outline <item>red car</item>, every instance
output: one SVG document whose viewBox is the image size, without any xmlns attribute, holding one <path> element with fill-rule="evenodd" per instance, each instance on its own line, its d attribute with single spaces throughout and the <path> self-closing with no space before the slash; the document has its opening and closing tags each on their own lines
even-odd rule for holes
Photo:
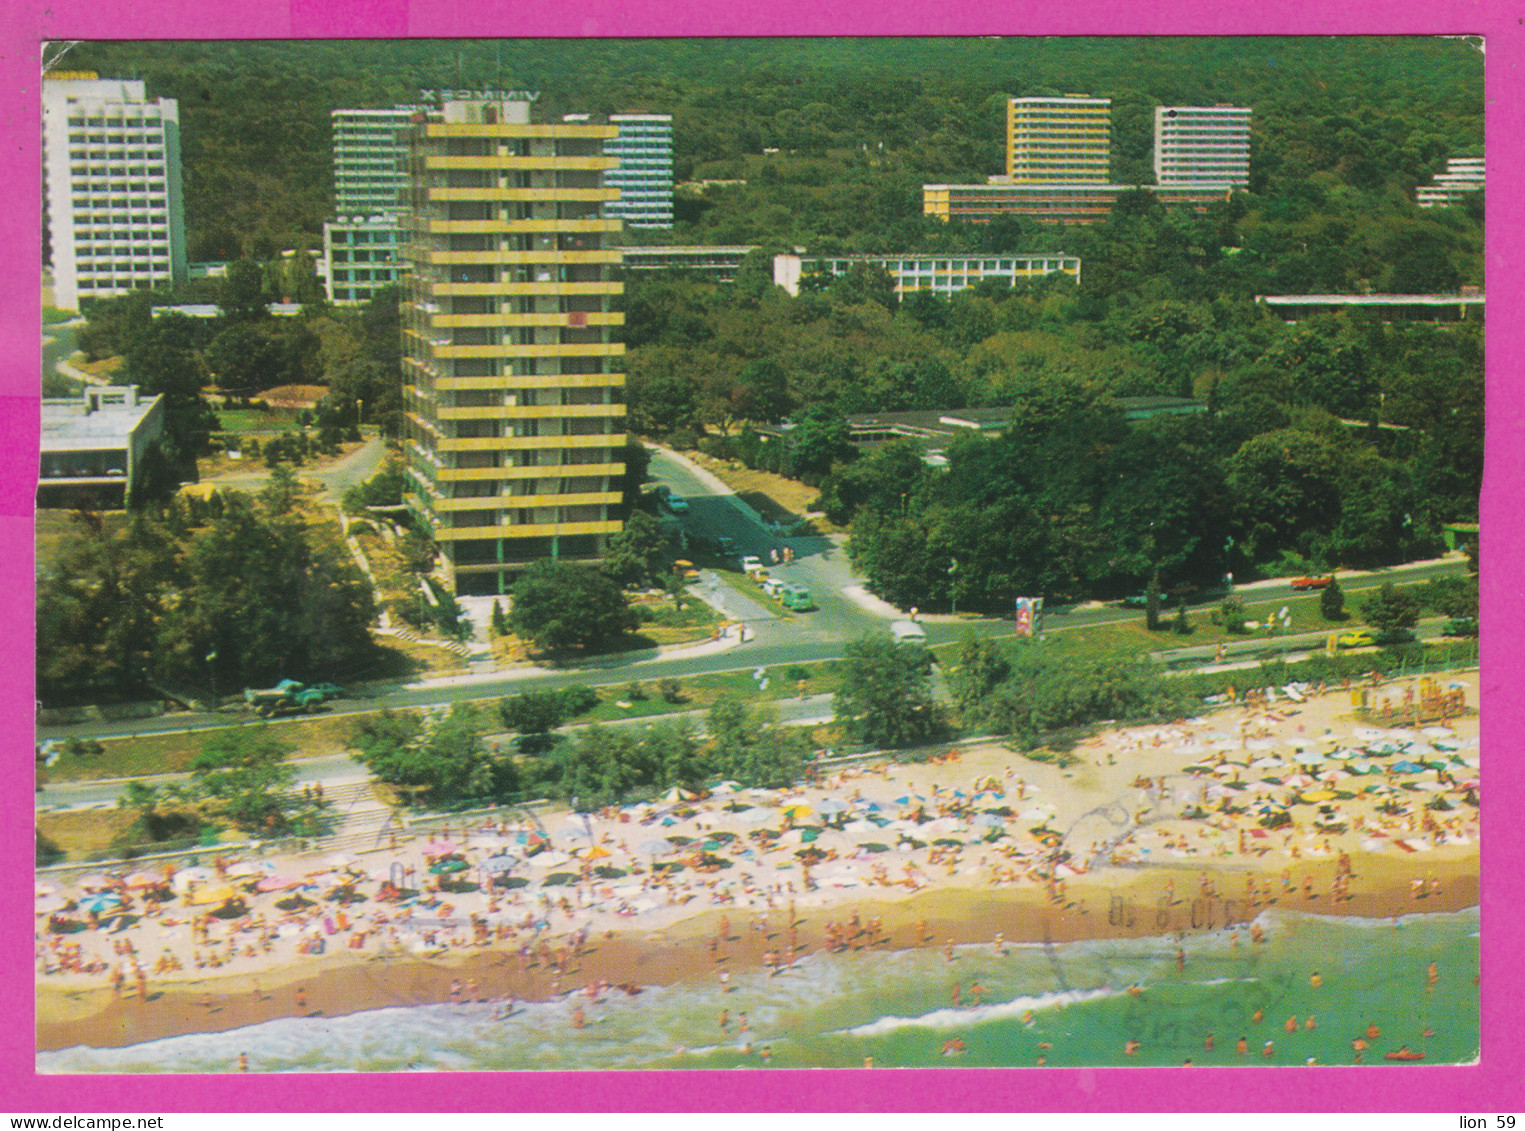
<svg viewBox="0 0 1525 1131">
<path fill-rule="evenodd" d="M 1325 588 L 1334 582 L 1333 574 L 1320 577 L 1299 576 L 1291 580 L 1291 588 L 1295 591 L 1301 591 Z"/>
</svg>

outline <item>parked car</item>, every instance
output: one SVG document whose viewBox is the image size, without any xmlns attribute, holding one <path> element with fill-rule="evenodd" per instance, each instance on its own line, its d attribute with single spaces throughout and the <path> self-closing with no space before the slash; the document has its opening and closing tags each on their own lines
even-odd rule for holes
<svg viewBox="0 0 1525 1131">
<path fill-rule="evenodd" d="M 921 625 L 909 620 L 895 620 L 889 626 L 889 630 L 894 643 L 913 643 L 926 644 L 927 636 Z"/>
<path fill-rule="evenodd" d="M 809 611 L 815 608 L 812 596 L 809 589 L 798 585 L 789 584 L 784 586 L 781 592 L 781 600 L 785 607 L 792 611 Z"/>
<path fill-rule="evenodd" d="M 1372 634 L 1364 630 L 1357 630 L 1339 634 L 1336 638 L 1336 645 L 1340 648 L 1350 648 L 1375 645 L 1376 641 Z"/>
<path fill-rule="evenodd" d="M 674 514 L 684 514 L 689 512 L 689 504 L 683 497 L 675 494 L 668 494 L 665 498 L 664 502 L 669 511 Z"/>
<path fill-rule="evenodd" d="M 1334 580 L 1333 574 L 1324 576 L 1301 576 L 1291 579 L 1291 588 L 1295 591 L 1305 591 L 1325 588 L 1332 584 Z"/>
</svg>

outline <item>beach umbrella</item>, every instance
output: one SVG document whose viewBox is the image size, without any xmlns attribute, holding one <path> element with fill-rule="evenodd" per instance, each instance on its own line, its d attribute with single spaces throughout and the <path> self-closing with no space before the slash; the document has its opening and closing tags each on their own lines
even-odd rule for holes
<svg viewBox="0 0 1525 1131">
<path fill-rule="evenodd" d="M 508 855 L 492 856 L 483 861 L 480 866 L 483 871 L 489 874 L 497 874 L 509 871 L 520 862 L 518 857 Z"/>
<path fill-rule="evenodd" d="M 974 818 L 974 823 L 983 827 L 996 828 L 1003 827 L 1005 822 L 999 815 L 988 813 L 981 813 Z"/>
<path fill-rule="evenodd" d="M 601 845 L 595 844 L 583 854 L 583 860 L 593 860 L 611 857 L 612 853 Z"/>
<path fill-rule="evenodd" d="M 229 885 L 225 884 L 201 888 L 190 894 L 190 902 L 197 905 L 208 904 L 219 904 L 237 897 L 235 890 Z"/>
<path fill-rule="evenodd" d="M 637 845 L 637 850 L 641 855 L 655 856 L 664 854 L 673 850 L 673 845 L 665 839 L 657 838 L 650 838 Z"/>
<path fill-rule="evenodd" d="M 80 901 L 79 906 L 81 910 L 87 913 L 92 912 L 98 913 L 120 906 L 121 898 L 114 893 L 102 892 L 84 898 Z"/>
<path fill-rule="evenodd" d="M 810 815 L 813 811 L 811 807 L 802 803 L 793 803 L 782 808 L 782 813 L 787 817 L 794 819 L 798 819 Z"/>
<path fill-rule="evenodd" d="M 726 780 L 719 783 L 715 786 L 713 792 L 718 793 L 728 793 L 732 794 L 740 792 L 742 788 L 738 782 L 730 780 Z"/>
<path fill-rule="evenodd" d="M 47 914 L 60 909 L 66 905 L 68 901 L 63 895 L 56 893 L 43 894 L 39 893 L 34 903 L 34 914 Z"/>
<path fill-rule="evenodd" d="M 128 888 L 157 888 L 163 883 L 163 879 L 159 874 L 139 871 L 133 873 L 126 877 L 125 884 Z"/>
<path fill-rule="evenodd" d="M 39 898 L 59 894 L 59 888 L 55 885 L 47 881 L 37 880 L 35 883 L 34 895 Z"/>
<path fill-rule="evenodd" d="M 735 815 L 735 820 L 744 824 L 758 824 L 763 823 L 771 819 L 774 814 L 770 811 L 762 808 L 755 807 L 743 810 Z"/>
<path fill-rule="evenodd" d="M 836 798 L 826 798 L 816 804 L 815 808 L 817 812 L 829 816 L 847 811 L 848 806 Z"/>
<path fill-rule="evenodd" d="M 79 878 L 76 882 L 77 886 L 86 891 L 104 889 L 113 886 L 114 881 L 102 874 L 91 874 Z"/>
<path fill-rule="evenodd" d="M 1417 740 L 1418 736 L 1415 731 L 1405 728 L 1389 728 L 1385 733 L 1387 738 L 1404 743 L 1409 743 Z"/>
<path fill-rule="evenodd" d="M 580 826 L 570 826 L 564 829 L 558 830 L 557 835 L 568 839 L 592 841 L 594 838 L 592 833 L 588 830 Z"/>
<path fill-rule="evenodd" d="M 1420 734 L 1425 737 L 1430 739 L 1449 738 L 1454 736 L 1454 730 L 1448 726 L 1433 725 L 1421 729 Z"/>
<path fill-rule="evenodd" d="M 196 884 L 211 882 L 217 878 L 216 874 L 212 869 L 201 866 L 192 866 L 180 870 L 175 873 L 172 880 L 172 886 L 177 893 L 182 893 L 188 890 Z"/>
<path fill-rule="evenodd" d="M 422 847 L 423 856 L 441 856 L 453 854 L 459 851 L 459 847 L 454 841 L 443 839 L 430 842 Z"/>
<path fill-rule="evenodd" d="M 546 851 L 529 858 L 529 863 L 533 866 L 539 868 L 551 867 L 564 864 L 572 858 L 568 854 L 557 851 Z"/>
<path fill-rule="evenodd" d="M 1404 759 L 1391 764 L 1388 768 L 1389 773 L 1420 773 L 1424 771 L 1424 767 L 1415 763 Z"/>
</svg>

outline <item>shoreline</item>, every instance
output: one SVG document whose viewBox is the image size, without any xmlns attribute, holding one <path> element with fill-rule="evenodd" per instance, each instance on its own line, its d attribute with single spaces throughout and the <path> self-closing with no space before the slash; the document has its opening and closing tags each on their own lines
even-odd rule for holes
<svg viewBox="0 0 1525 1131">
<path fill-rule="evenodd" d="M 592 935 L 582 955 L 571 958 L 559 973 L 532 957 L 526 968 L 513 944 L 486 946 L 440 958 L 377 953 L 358 959 L 345 952 L 304 958 L 259 972 L 161 981 L 145 1002 L 113 996 L 110 988 L 38 986 L 36 1048 L 45 1053 L 80 1046 L 113 1049 L 188 1034 L 226 1031 L 285 1017 L 345 1015 L 384 1008 L 494 999 L 506 993 L 521 1001 L 543 1001 L 574 993 L 593 983 L 668 985 L 717 978 L 723 970 L 762 969 L 764 951 L 782 947 L 787 911 L 718 907 L 696 912 L 661 929 L 625 929 Z M 857 913 L 865 923 L 877 915 L 884 924 L 874 950 L 991 944 L 998 931 L 1008 945 L 1060 943 L 1116 937 L 1173 937 L 1186 947 L 1191 937 L 1247 924 L 1266 908 L 1368 920 L 1463 910 L 1480 905 L 1476 848 L 1425 861 L 1440 890 L 1416 900 L 1407 861 L 1356 853 L 1349 899 L 1335 906 L 1328 903 L 1334 861 L 1299 862 L 1293 870 L 1293 890 L 1253 907 L 1242 895 L 1246 876 L 1278 885 L 1281 869 L 1268 865 L 1179 864 L 1107 869 L 1072 880 L 1062 903 L 1030 883 L 996 888 L 940 885 L 897 897 L 892 889 L 856 888 L 831 891 L 829 902 L 796 908 L 801 959 L 826 950 L 826 925 Z M 723 916 L 731 918 L 730 933 L 712 958 L 709 945 Z M 1204 875 L 1218 893 L 1209 899 L 1193 894 Z M 1299 885 L 1312 878 L 1316 897 L 1306 899 Z M 870 949 L 860 936 L 847 949 Z M 766 914 L 767 931 L 751 929 Z M 452 1000 L 452 983 L 461 985 L 461 997 Z M 1176 889 L 1166 905 L 1165 883 Z"/>
</svg>

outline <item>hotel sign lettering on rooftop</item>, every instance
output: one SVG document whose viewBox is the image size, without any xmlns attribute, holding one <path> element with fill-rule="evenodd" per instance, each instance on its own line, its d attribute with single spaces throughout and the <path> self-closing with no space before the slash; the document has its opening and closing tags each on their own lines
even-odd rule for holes
<svg viewBox="0 0 1525 1131">
<path fill-rule="evenodd" d="M 541 91 L 516 90 L 474 89 L 437 89 L 435 90 L 420 90 L 420 101 L 431 104 L 441 105 L 446 102 L 459 101 L 538 102 Z"/>
</svg>

